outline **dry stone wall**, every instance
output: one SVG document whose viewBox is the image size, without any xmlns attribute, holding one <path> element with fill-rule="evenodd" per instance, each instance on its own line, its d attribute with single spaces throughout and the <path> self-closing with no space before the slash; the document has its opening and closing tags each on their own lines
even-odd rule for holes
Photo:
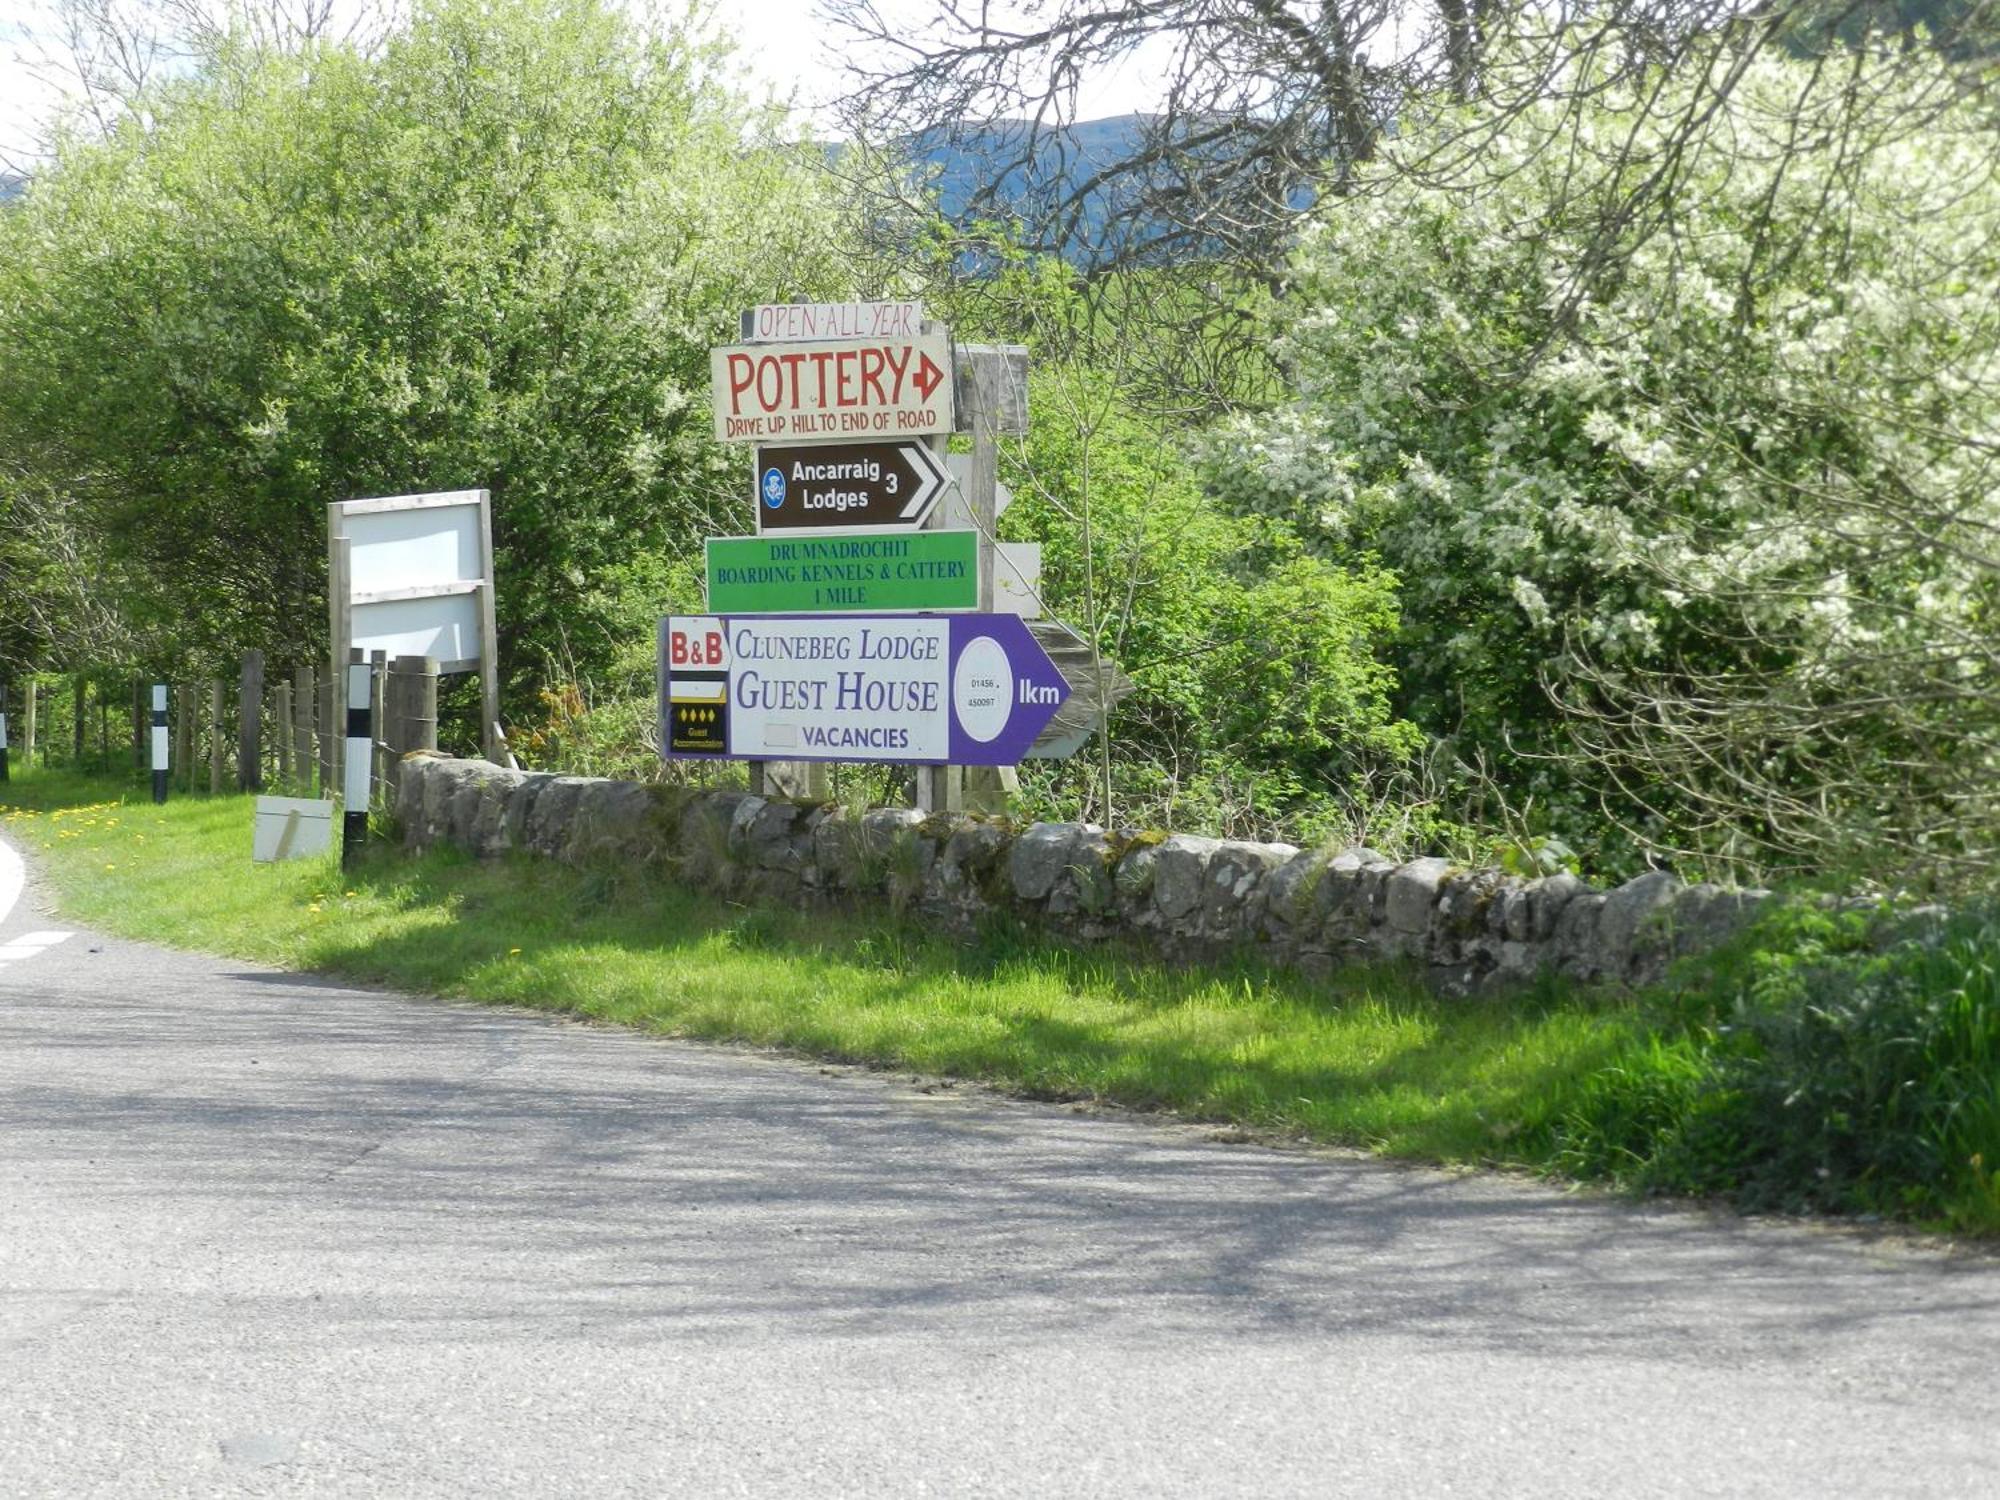
<svg viewBox="0 0 2000 1500">
<path fill-rule="evenodd" d="M 1464 992 L 1519 983 L 1548 970 L 1582 981 L 1629 985 L 1650 980 L 1675 956 L 1712 947 L 1749 916 L 1768 893 L 1681 883 L 1665 872 L 1648 873 L 1611 890 L 1597 890 L 1569 874 L 1529 880 L 1430 857 L 1397 862 L 1363 846 L 1333 852 L 1178 834 L 1116 834 L 1084 824 L 1036 823 L 1020 829 L 998 821 L 885 808 L 855 815 L 837 806 L 496 768 L 488 763 L 417 754 L 403 761 L 398 810 L 409 846 L 455 845 L 483 858 L 521 851 L 574 864 L 608 860 L 652 866 L 712 888 L 789 901 L 817 899 L 924 912 L 963 926 L 1004 911 L 1055 933 L 1094 939 L 1135 937 L 1174 957 L 1250 949 L 1309 970 L 1369 959 L 1415 963 L 1443 991 Z"/>
</svg>

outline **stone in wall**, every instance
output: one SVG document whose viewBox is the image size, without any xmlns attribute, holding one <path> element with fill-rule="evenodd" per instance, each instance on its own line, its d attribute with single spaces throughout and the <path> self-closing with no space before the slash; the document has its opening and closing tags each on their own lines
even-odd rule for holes
<svg viewBox="0 0 2000 1500">
<path fill-rule="evenodd" d="M 1204 939 L 1222 946 L 1256 937 L 1261 929 L 1268 896 L 1266 885 L 1273 873 L 1299 852 L 1294 845 L 1279 844 L 1268 845 L 1244 841 L 1220 842 L 1210 857 L 1205 874 L 1198 935 Z"/>
<path fill-rule="evenodd" d="M 973 911 L 983 908 L 999 872 L 1010 869 L 1010 851 L 1015 841 L 1000 824 L 980 819 L 961 817 L 954 823 L 932 865 L 925 896 L 934 904 L 960 911 Z"/>
<path fill-rule="evenodd" d="M 1598 920 L 1597 944 L 1600 966 L 1607 977 L 1623 981 L 1652 971 L 1665 948 L 1663 923 L 1656 919 L 1671 908 L 1681 883 L 1670 873 L 1652 870 L 1629 881 L 1608 894 Z"/>
<path fill-rule="evenodd" d="M 1112 872 L 1113 897 L 1117 915 L 1128 928 L 1141 931 L 1154 927 L 1158 921 L 1155 888 L 1157 882 L 1160 840 L 1142 838 L 1128 841 Z"/>
<path fill-rule="evenodd" d="M 1009 880 L 1014 896 L 1021 901 L 1040 902 L 1048 898 L 1067 869 L 1086 830 L 1085 824 L 1033 824 L 1013 840 L 1008 859 Z"/>
<path fill-rule="evenodd" d="M 1154 852 L 1152 885 L 1153 907 L 1160 926 L 1173 929 L 1195 917 L 1200 909 L 1208 866 L 1221 842 L 1207 837 L 1173 834 L 1161 841 Z"/>
</svg>

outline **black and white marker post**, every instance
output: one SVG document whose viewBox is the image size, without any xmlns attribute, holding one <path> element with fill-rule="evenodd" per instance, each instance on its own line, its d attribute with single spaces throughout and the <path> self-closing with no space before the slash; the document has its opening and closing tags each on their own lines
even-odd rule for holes
<svg viewBox="0 0 2000 1500">
<path fill-rule="evenodd" d="M 4 678 L 0 678 L 0 784 L 9 781 L 8 726 L 6 709 L 8 684 Z"/>
<path fill-rule="evenodd" d="M 371 718 L 372 669 L 359 650 L 352 650 L 346 673 L 346 738 L 344 768 L 344 805 L 342 829 L 342 864 L 349 865 L 359 856 L 365 842 L 370 795 L 373 737 Z"/>
<path fill-rule="evenodd" d="M 157 804 L 165 803 L 168 796 L 170 760 L 170 742 L 167 715 L 168 688 L 160 683 L 151 687 L 150 758 L 153 801 Z"/>
</svg>

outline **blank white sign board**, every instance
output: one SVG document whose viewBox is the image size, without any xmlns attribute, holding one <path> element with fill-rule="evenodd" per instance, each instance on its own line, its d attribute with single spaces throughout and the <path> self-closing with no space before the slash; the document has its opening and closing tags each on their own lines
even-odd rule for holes
<svg viewBox="0 0 2000 1500">
<path fill-rule="evenodd" d="M 461 594 L 358 604 L 352 605 L 350 645 L 368 652 L 383 650 L 392 660 L 399 655 L 436 657 L 443 673 L 475 670 L 480 660 L 480 602 L 475 592 Z"/>
<path fill-rule="evenodd" d="M 342 519 L 349 544 L 350 589 L 357 595 L 458 582 L 475 583 L 483 576 L 480 558 L 479 511 L 475 504 L 349 514 Z"/>
</svg>

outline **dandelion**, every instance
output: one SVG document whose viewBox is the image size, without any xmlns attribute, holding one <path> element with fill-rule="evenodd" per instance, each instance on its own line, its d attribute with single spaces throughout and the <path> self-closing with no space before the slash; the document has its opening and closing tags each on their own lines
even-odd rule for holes
<svg viewBox="0 0 2000 1500">
<path fill-rule="evenodd" d="M 509 949 L 509 956 L 519 955 L 523 950 L 519 947 L 514 947 Z"/>
</svg>

